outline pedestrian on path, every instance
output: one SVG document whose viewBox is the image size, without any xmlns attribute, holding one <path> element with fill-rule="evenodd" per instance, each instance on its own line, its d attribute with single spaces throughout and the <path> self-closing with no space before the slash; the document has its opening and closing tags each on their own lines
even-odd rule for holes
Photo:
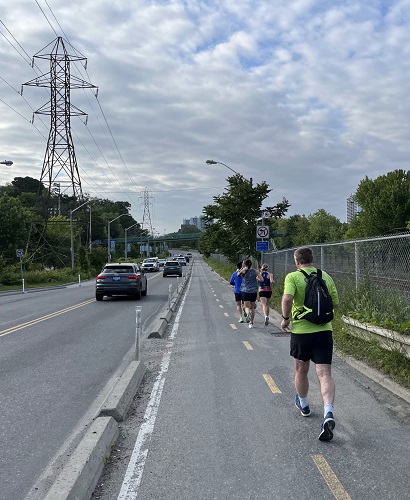
<svg viewBox="0 0 410 500">
<path fill-rule="evenodd" d="M 255 304 L 257 296 L 258 288 L 258 280 L 262 280 L 259 272 L 252 268 L 252 261 L 249 259 L 244 260 L 241 268 L 238 272 L 238 276 L 242 276 L 241 290 L 245 308 L 246 315 L 245 320 L 249 324 L 249 328 L 253 328 L 253 325 L 256 305 Z"/>
<path fill-rule="evenodd" d="M 269 323 L 269 301 L 272 295 L 272 288 L 274 284 L 274 279 L 272 273 L 269 272 L 269 267 L 267 264 L 263 264 L 260 270 L 260 274 L 262 278 L 262 281 L 259 281 L 259 298 L 262 306 L 262 310 L 265 317 L 264 323 L 266 327 Z"/>
<path fill-rule="evenodd" d="M 244 320 L 245 313 L 243 301 L 242 294 L 241 290 L 242 276 L 238 274 L 238 270 L 242 269 L 242 262 L 237 262 L 237 268 L 232 274 L 230 279 L 230 283 L 234 288 L 234 292 L 235 298 L 236 308 L 239 314 L 239 318 L 238 322 L 242 323 L 246 320 Z"/>
<path fill-rule="evenodd" d="M 288 274 L 285 278 L 284 289 L 282 300 L 282 317 L 281 328 L 287 331 L 292 320 L 290 347 L 290 354 L 294 359 L 294 381 L 296 390 L 295 405 L 300 411 L 302 416 L 307 417 L 311 414 L 308 398 L 309 385 L 308 374 L 311 360 L 314 364 L 319 383 L 324 406 L 324 415 L 318 440 L 329 441 L 333 438 L 333 431 L 335 427 L 334 412 L 335 384 L 331 374 L 331 368 L 333 348 L 332 322 L 320 325 L 311 322 L 305 319 L 297 319 L 298 313 L 304 310 L 305 291 L 307 279 L 301 270 L 309 274 L 318 274 L 317 268 L 313 267 L 313 254 L 311 249 L 307 247 L 301 247 L 294 252 L 294 258 L 297 270 Z M 322 270 L 322 276 L 333 302 L 334 309 L 339 305 L 338 293 L 332 278 Z"/>
</svg>

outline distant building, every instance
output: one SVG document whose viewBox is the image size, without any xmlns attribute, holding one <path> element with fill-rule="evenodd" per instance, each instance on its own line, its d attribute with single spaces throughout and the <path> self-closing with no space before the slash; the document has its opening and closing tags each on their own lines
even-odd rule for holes
<svg viewBox="0 0 410 500">
<path fill-rule="evenodd" d="M 204 229 L 204 225 L 203 218 L 200 216 L 196 216 L 198 217 L 192 217 L 189 219 L 183 219 L 183 221 L 182 225 L 195 226 L 199 231 L 203 231 Z"/>
<path fill-rule="evenodd" d="M 350 223 L 354 217 L 356 213 L 360 212 L 361 208 L 357 203 L 355 198 L 354 195 L 350 195 L 348 199 L 347 198 L 346 211 L 346 215 L 347 223 Z"/>
</svg>

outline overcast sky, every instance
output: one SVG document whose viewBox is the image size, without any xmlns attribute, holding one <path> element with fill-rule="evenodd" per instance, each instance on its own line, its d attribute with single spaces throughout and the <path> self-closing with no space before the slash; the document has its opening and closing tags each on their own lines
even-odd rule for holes
<svg viewBox="0 0 410 500">
<path fill-rule="evenodd" d="M 372 179 L 399 168 L 408 170 L 410 123 L 409 83 L 410 79 L 410 0 L 157 0 L 15 0 L 3 3 L 0 16 L 0 160 L 13 160 L 13 167 L 0 165 L 1 186 L 19 176 L 41 177 L 51 117 L 38 114 L 31 125 L 32 113 L 49 101 L 48 89 L 26 86 L 22 96 L 18 95 L 21 85 L 50 70 L 48 60 L 38 59 L 33 70 L 30 58 L 60 36 L 88 59 L 87 71 L 73 62 L 71 73 L 99 87 L 97 100 L 91 90 L 71 90 L 71 104 L 88 114 L 87 126 L 83 118 L 71 117 L 71 127 L 83 192 L 97 197 L 130 201 L 134 218 L 142 222 L 144 207 L 142 190 L 149 189 L 151 224 L 160 234 L 178 230 L 184 218 L 200 215 L 204 206 L 212 202 L 212 197 L 222 193 L 230 172 L 224 165 L 205 165 L 207 158 L 224 163 L 254 182 L 267 181 L 272 190 L 266 205 L 274 205 L 286 197 L 292 205 L 287 215 L 312 214 L 321 208 L 346 222 L 346 200 L 366 175 Z"/>
</svg>

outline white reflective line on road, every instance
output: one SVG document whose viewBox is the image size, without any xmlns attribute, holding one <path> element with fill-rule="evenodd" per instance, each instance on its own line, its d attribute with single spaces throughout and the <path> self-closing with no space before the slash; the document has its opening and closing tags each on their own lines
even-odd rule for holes
<svg viewBox="0 0 410 500">
<path fill-rule="evenodd" d="M 220 309 L 221 308 L 225 307 L 223 305 L 219 305 Z"/>
<path fill-rule="evenodd" d="M 224 315 L 225 317 L 229 317 L 229 314 L 225 312 L 224 311 Z"/>
<path fill-rule="evenodd" d="M 171 341 L 166 344 L 166 350 L 161 363 L 161 368 L 154 384 L 144 417 L 144 422 L 141 426 L 135 444 L 124 478 L 117 500 L 134 500 L 137 498 L 139 487 L 141 483 L 143 472 L 148 452 L 148 448 L 149 442 L 152 436 L 159 407 L 172 352 L 173 341 L 178 331 L 180 319 L 186 299 L 188 293 L 191 285 L 191 280 L 189 280 L 188 286 L 180 306 L 169 338 Z"/>
</svg>

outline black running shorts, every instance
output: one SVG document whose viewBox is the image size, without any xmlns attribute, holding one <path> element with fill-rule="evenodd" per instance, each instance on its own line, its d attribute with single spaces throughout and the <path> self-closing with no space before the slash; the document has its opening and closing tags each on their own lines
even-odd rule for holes
<svg viewBox="0 0 410 500">
<path fill-rule="evenodd" d="M 257 292 L 253 293 L 242 292 L 242 295 L 243 301 L 256 302 L 257 296 Z"/>
<path fill-rule="evenodd" d="M 243 300 L 242 293 L 234 293 L 235 297 L 235 301 L 238 302 L 244 301 Z"/>
<path fill-rule="evenodd" d="M 305 361 L 311 360 L 316 364 L 332 364 L 333 342 L 333 338 L 332 331 L 321 331 L 321 332 L 298 334 L 291 333 L 290 346 L 290 355 L 298 360 Z"/>
<path fill-rule="evenodd" d="M 271 298 L 272 295 L 272 291 L 260 290 L 259 293 L 259 297 Z"/>
</svg>

